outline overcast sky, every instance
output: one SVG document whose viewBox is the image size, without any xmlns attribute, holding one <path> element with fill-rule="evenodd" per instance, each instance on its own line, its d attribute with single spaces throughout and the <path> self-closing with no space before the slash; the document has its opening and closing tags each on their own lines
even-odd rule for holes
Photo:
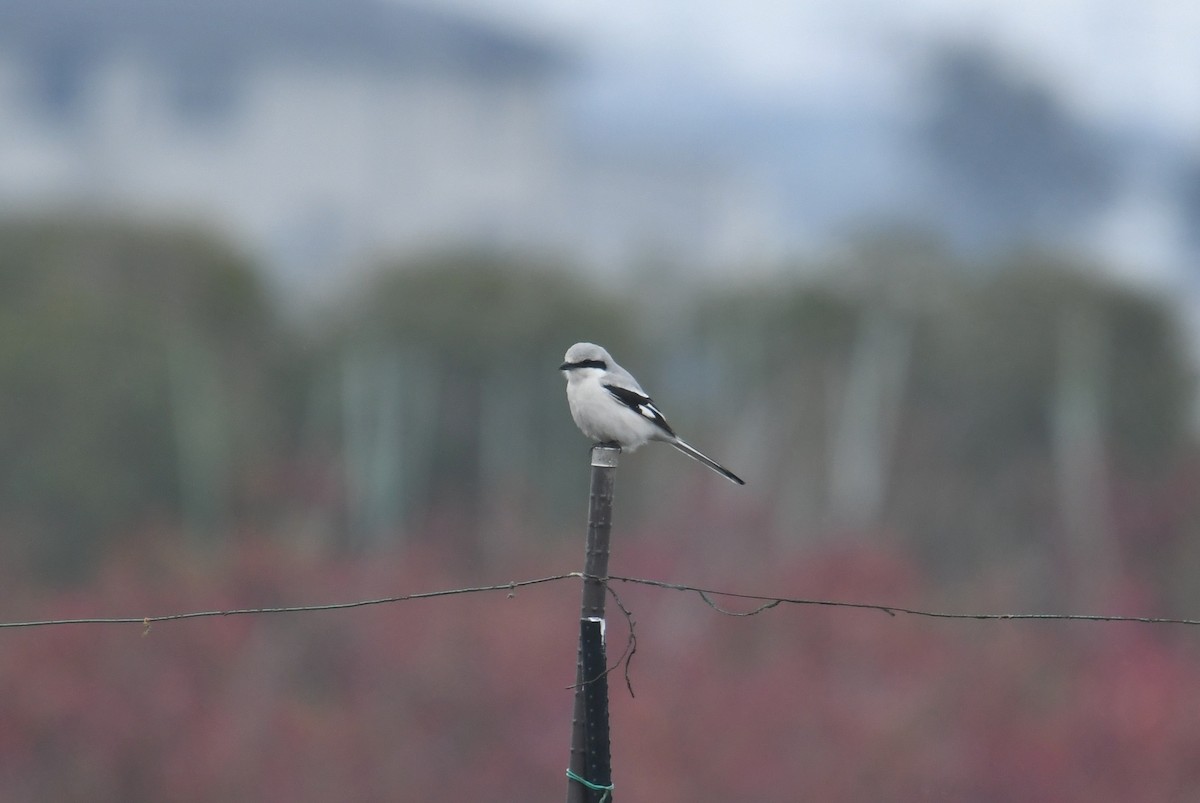
<svg viewBox="0 0 1200 803">
<path fill-rule="evenodd" d="M 554 40 L 576 46 L 602 63 L 709 83 L 718 89 L 766 104 L 823 103 L 848 96 L 884 101 L 893 92 L 902 60 L 914 54 L 921 42 L 943 37 L 983 42 L 1019 68 L 1034 70 L 1062 90 L 1064 98 L 1083 116 L 1122 124 L 1137 123 L 1200 144 L 1200 3 L 1193 0 L 821 0 L 782 2 L 778 0 L 505 0 L 452 0 L 458 7 L 546 34 Z"/>
</svg>

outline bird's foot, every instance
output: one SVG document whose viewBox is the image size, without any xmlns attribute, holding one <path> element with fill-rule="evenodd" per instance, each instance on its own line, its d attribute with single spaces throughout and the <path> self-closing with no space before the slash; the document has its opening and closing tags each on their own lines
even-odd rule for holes
<svg viewBox="0 0 1200 803">
<path fill-rule="evenodd" d="M 593 448 L 602 448 L 615 449 L 621 452 L 621 448 L 618 442 L 614 441 L 604 441 L 593 444 Z"/>
</svg>

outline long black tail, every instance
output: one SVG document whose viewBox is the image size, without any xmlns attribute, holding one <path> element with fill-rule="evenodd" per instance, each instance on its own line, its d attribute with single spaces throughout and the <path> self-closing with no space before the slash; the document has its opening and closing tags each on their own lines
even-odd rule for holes
<svg viewBox="0 0 1200 803">
<path fill-rule="evenodd" d="M 739 485 L 745 485 L 745 481 L 715 461 L 680 439 L 677 438 L 668 442 L 683 453 L 702 463 L 731 481 Z"/>
</svg>

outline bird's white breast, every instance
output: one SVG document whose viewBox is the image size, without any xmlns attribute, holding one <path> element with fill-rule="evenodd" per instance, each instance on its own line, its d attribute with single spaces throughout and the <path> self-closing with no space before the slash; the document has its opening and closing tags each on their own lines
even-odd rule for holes
<svg viewBox="0 0 1200 803">
<path fill-rule="evenodd" d="M 654 433 L 655 427 L 648 420 L 614 399 L 602 385 L 598 376 L 569 376 L 567 388 L 568 401 L 573 420 L 585 435 L 597 442 L 615 441 L 627 451 L 632 451 L 647 442 Z"/>
</svg>

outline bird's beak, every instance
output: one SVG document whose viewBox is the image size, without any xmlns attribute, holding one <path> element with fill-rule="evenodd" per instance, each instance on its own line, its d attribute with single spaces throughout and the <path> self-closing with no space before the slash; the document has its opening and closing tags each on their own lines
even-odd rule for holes
<svg viewBox="0 0 1200 803">
<path fill-rule="evenodd" d="M 574 367 L 570 362 L 565 362 L 557 369 L 560 371 L 565 371 L 570 370 Z"/>
</svg>

